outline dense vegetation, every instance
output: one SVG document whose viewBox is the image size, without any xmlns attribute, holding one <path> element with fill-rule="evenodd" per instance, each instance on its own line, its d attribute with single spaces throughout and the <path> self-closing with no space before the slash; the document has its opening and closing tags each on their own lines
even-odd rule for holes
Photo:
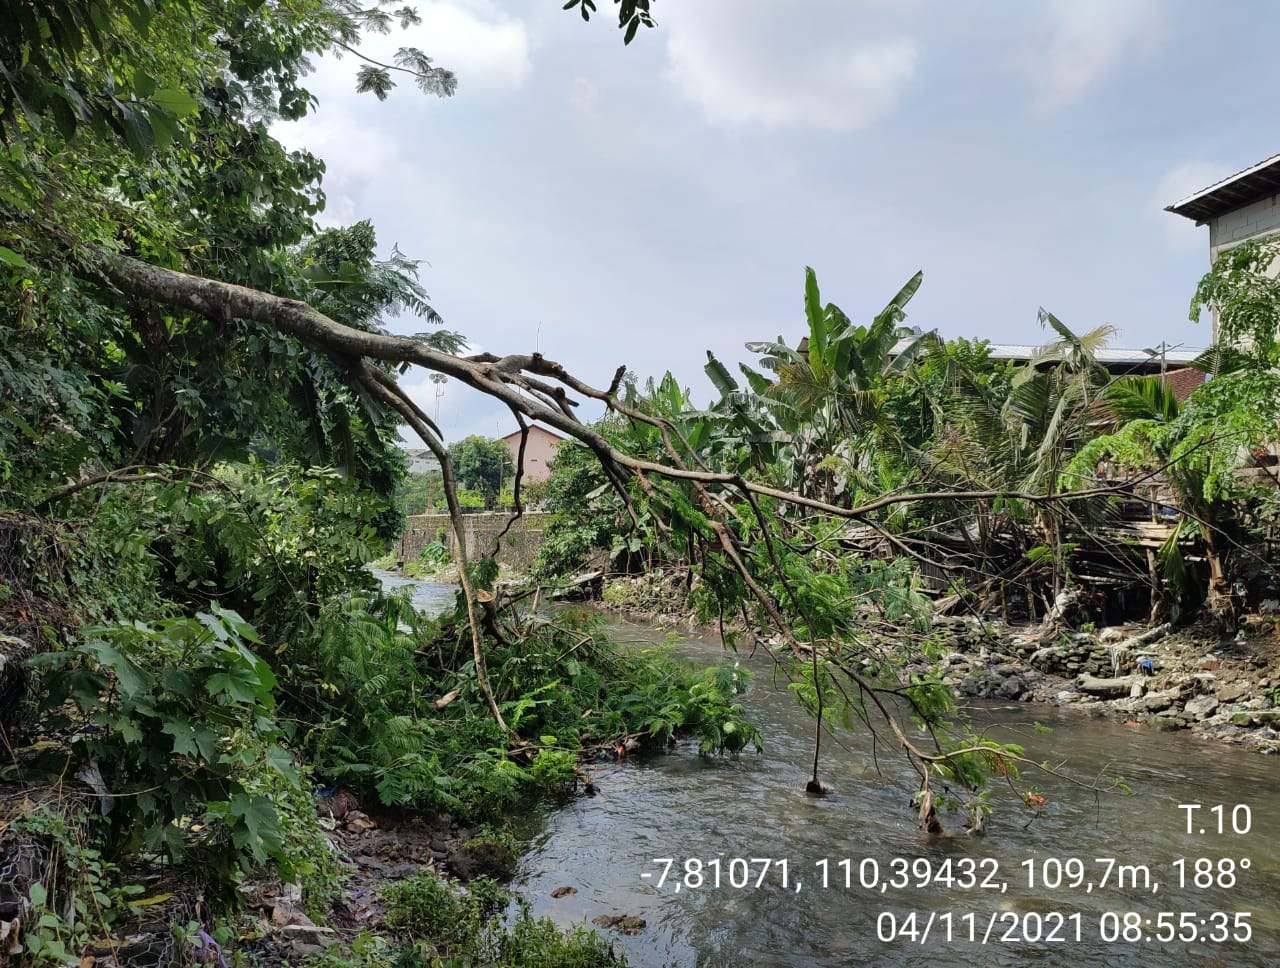
<svg viewBox="0 0 1280 968">
<path fill-rule="evenodd" d="M 1267 271 L 1278 250 L 1273 242 L 1234 249 L 1203 281 L 1192 305 L 1193 319 L 1209 308 L 1219 312 L 1221 341 L 1193 363 L 1205 381 L 1182 402 L 1160 375 L 1113 377 L 1096 356 L 1113 334 L 1107 326 L 1079 336 L 1048 312 L 1040 314 L 1050 340 L 1026 363 L 992 359 L 984 342 L 948 341 L 904 327 L 905 306 L 922 281 L 915 276 L 868 326 L 854 325 L 835 304 L 823 305 L 811 270 L 806 293 L 807 334 L 795 349 L 784 339 L 746 344 L 760 362 L 740 365 L 741 381 L 711 355 L 705 370 L 721 396 L 711 408 L 699 408 L 670 375 L 643 388 L 624 386 L 628 419 L 610 416 L 597 429 L 620 449 L 656 457 L 673 442 L 687 464 L 760 482 L 761 497 L 789 495 L 770 517 L 762 499 L 750 508 L 765 534 L 774 529 L 787 548 L 826 542 L 832 557 L 906 558 L 924 569 L 950 608 L 989 613 L 999 602 L 1006 618 L 1037 620 L 1059 608 L 1059 595 L 1104 576 L 1145 590 L 1152 617 L 1185 614 L 1207 601 L 1227 623 L 1242 606 L 1266 598 L 1274 583 L 1264 544 L 1274 533 L 1277 509 L 1274 448 L 1280 412 L 1275 383 L 1280 292 Z M 584 447 L 565 447 L 545 488 L 548 506 L 557 515 L 539 565 L 548 574 L 562 573 L 599 554 L 624 571 L 642 549 L 649 562 L 702 566 L 695 530 L 671 528 L 672 512 L 699 510 L 671 504 L 671 493 L 635 488 L 636 519 Z M 1110 527 L 1137 510 L 1152 518 L 1168 507 L 1180 522 L 1150 570 L 1123 547 L 1101 566 L 1097 559 Z"/>
<path fill-rule="evenodd" d="M 694 735 L 705 754 L 738 753 L 761 740 L 736 701 L 744 679 L 725 669 L 695 675 L 657 656 L 619 656 L 584 615 L 534 616 L 495 589 L 493 562 L 456 559 L 462 588 L 455 611 L 433 622 L 379 589 L 364 566 L 400 531 L 404 474 L 398 428 L 407 423 L 441 460 L 439 490 L 456 520 L 465 486 L 493 504 L 507 480 L 501 457 L 478 445 L 449 447 L 395 378 L 420 364 L 503 401 L 522 427 L 535 418 L 570 436 L 545 499 L 561 516 L 543 567 L 562 572 L 599 548 L 631 568 L 684 564 L 690 601 L 727 636 L 771 636 L 798 695 L 817 716 L 810 789 L 819 789 L 821 727 L 837 721 L 887 733 L 915 770 L 922 824 L 947 800 L 980 815 L 983 776 L 1010 774 L 1019 751 L 948 729 L 953 699 L 935 677 L 904 673 L 909 649 L 933 650 L 919 566 L 936 566 L 941 531 L 963 545 L 944 566 L 950 594 L 977 607 L 1016 588 L 1041 613 L 1076 582 L 1081 532 L 1159 471 L 1183 516 L 1151 582 L 1156 600 L 1229 602 L 1252 577 L 1248 540 L 1275 519 L 1274 494 L 1236 472 L 1276 438 L 1276 293 L 1267 249 L 1238 249 L 1199 290 L 1196 303 L 1218 309 L 1228 341 L 1250 336 L 1246 352 L 1219 346 L 1204 361 L 1216 378 L 1178 407 L 1157 382 L 1109 381 L 1091 353 L 1105 333 L 1079 337 L 1046 313 L 1057 339 L 1037 364 L 1017 370 L 990 362 L 981 345 L 949 344 L 901 328 L 916 276 L 867 327 L 853 324 L 806 279 L 807 344 L 752 343 L 760 361 L 738 380 L 714 358 L 706 367 L 721 399 L 703 409 L 672 378 L 594 388 L 543 357 L 460 357 L 460 336 L 443 330 L 407 256 L 381 257 L 371 224 L 320 231 L 322 160 L 281 147 L 269 125 L 307 112 L 304 59 L 416 19 L 413 9 L 320 0 L 285 5 L 246 0 L 2 2 L 0 6 L 0 691 L 0 843 L 19 863 L 0 866 L 0 923 L 24 926 L 23 964 L 61 964 L 162 907 L 192 949 L 214 922 L 173 890 L 139 900 L 133 864 L 161 860 L 200 880 L 214 909 L 232 907 L 247 876 L 265 871 L 298 884 L 311 910 L 322 911 L 341 874 L 316 825 L 314 787 L 346 786 L 370 803 L 486 821 L 531 798 L 573 788 L 582 752 Z M 526 918 L 500 930 L 484 886 L 463 898 L 423 880 L 387 900 L 400 934 L 341 956 L 374 964 L 439 955 L 507 964 L 608 962 L 592 939 L 565 939 Z M 429 94 L 448 96 L 456 79 L 420 51 L 403 49 L 393 65 L 362 64 L 356 84 L 384 98 L 397 68 Z M 421 926 L 422 910 L 457 902 L 460 938 L 442 938 Z M 579 424 L 565 401 L 569 393 L 603 402 L 611 414 L 597 427 Z M 618 2 L 625 41 L 650 24 L 648 2 Z M 431 328 L 410 338 L 384 332 L 397 315 Z M 1103 459 L 1121 469 L 1119 480 L 1092 481 Z M 907 736 L 910 720 L 929 728 L 927 744 Z M 1209 561 L 1203 576 L 1186 562 L 1193 551 Z"/>
</svg>

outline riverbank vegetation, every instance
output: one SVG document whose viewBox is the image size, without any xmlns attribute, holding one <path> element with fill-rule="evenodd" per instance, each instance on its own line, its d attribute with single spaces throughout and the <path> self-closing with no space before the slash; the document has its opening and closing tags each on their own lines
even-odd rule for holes
<svg viewBox="0 0 1280 968">
<path fill-rule="evenodd" d="M 416 17 L 382 3 L 9 3 L 0 40 L 0 386 L 0 846 L 0 964 L 237 962 L 424 963 L 438 955 L 498 964 L 606 963 L 612 956 L 592 938 L 565 938 L 526 918 L 495 923 L 496 893 L 417 882 L 378 901 L 394 934 L 357 933 L 342 954 L 323 952 L 326 916 L 354 918 L 342 896 L 343 862 L 321 830 L 316 790 L 471 828 L 542 796 L 586 788 L 580 761 L 689 737 L 708 756 L 746 752 L 762 740 L 738 703 L 746 675 L 728 666 L 696 674 L 661 657 L 615 652 L 585 614 L 539 615 L 535 598 L 498 589 L 492 560 L 469 561 L 461 538 L 462 482 L 490 495 L 396 378 L 418 365 L 503 402 L 523 430 L 535 419 L 571 437 L 545 499 L 559 517 L 542 565 L 560 574 L 598 549 L 630 571 L 679 563 L 691 605 L 732 644 L 770 647 L 815 721 L 814 760 L 797 768 L 819 794 L 824 731 L 860 725 L 902 754 L 912 770 L 921 826 L 933 833 L 948 803 L 981 820 L 986 777 L 1015 778 L 1019 750 L 966 734 L 942 679 L 910 663 L 941 648 L 928 625 L 940 574 L 951 604 L 1064 620 L 1088 550 L 1081 536 L 1125 500 L 1181 512 L 1176 532 L 1145 574 L 1155 609 L 1191 608 L 1203 596 L 1225 622 L 1267 575 L 1252 569 L 1276 516 L 1275 492 L 1238 472 L 1276 440 L 1275 319 L 1264 250 L 1235 255 L 1196 297 L 1219 310 L 1227 337 L 1253 336 L 1248 351 L 1214 349 L 1213 382 L 1176 408 L 1156 384 L 1109 381 L 1091 353 L 1105 333 L 1080 337 L 1046 313 L 1055 342 L 1027 368 L 992 363 L 981 346 L 902 331 L 915 276 L 868 326 L 854 325 L 805 278 L 806 343 L 752 343 L 759 360 L 736 377 L 714 358 L 706 366 L 720 399 L 703 408 L 669 376 L 640 386 L 621 369 L 600 389 L 541 356 L 460 355 L 461 335 L 442 329 L 410 257 L 381 256 L 372 224 L 320 230 L 322 160 L 275 141 L 270 124 L 304 115 L 314 101 L 301 82 L 305 59 Z M 366 568 L 402 528 L 402 425 L 419 435 L 439 461 L 461 591 L 453 612 L 431 621 L 379 587 Z M 419 50 L 401 49 L 393 66 L 430 95 L 450 95 L 456 79 Z M 470 941 L 442 939 L 418 923 L 421 897 L 441 903 L 454 896 Z M 394 67 L 363 63 L 358 86 L 385 98 Z M 620 2 L 626 41 L 649 23 L 647 3 Z M 242 907 L 280 914 L 288 939 L 234 913 Z M 576 418 L 575 400 L 593 400 L 609 412 L 597 425 Z M 409 316 L 424 332 L 389 336 L 387 321 Z M 516 475 L 512 504 L 528 494 Z"/>
</svg>

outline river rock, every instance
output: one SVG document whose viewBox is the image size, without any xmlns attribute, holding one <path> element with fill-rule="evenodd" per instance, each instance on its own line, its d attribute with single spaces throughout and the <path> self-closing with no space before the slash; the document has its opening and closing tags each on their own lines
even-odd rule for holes
<svg viewBox="0 0 1280 968">
<path fill-rule="evenodd" d="M 1158 691 L 1148 693 L 1143 699 L 1141 707 L 1148 712 L 1156 713 L 1168 710 L 1178 698 L 1178 693 L 1174 691 Z"/>
<path fill-rule="evenodd" d="M 639 933 L 648 925 L 645 920 L 636 916 L 628 915 L 600 915 L 593 919 L 594 924 L 603 928 L 614 928 L 627 935 L 634 935 Z"/>
<path fill-rule="evenodd" d="M 1011 676 L 1004 679 L 995 690 L 996 695 L 1002 698 L 1015 699 L 1020 699 L 1026 690 L 1026 684 L 1019 676 Z"/>
<path fill-rule="evenodd" d="M 1229 703 L 1237 701 L 1248 695 L 1250 691 L 1249 684 L 1241 682 L 1223 684 L 1217 689 L 1216 694 L 1219 700 L 1224 703 Z"/>
<path fill-rule="evenodd" d="M 1266 726 L 1270 727 L 1280 725 L 1280 709 L 1274 709 L 1260 710 L 1239 710 L 1231 714 L 1231 724 L 1244 727 L 1251 726 Z"/>
<path fill-rule="evenodd" d="M 1204 696 L 1188 701 L 1184 709 L 1186 714 L 1198 720 L 1204 720 L 1210 717 L 1218 708 L 1220 704 L 1219 700 L 1211 696 Z"/>
<path fill-rule="evenodd" d="M 1106 698 L 1112 698 L 1129 695 L 1135 677 L 1128 676 L 1109 678 L 1101 678 L 1086 674 L 1078 677 L 1075 685 L 1082 690 Z"/>
</svg>

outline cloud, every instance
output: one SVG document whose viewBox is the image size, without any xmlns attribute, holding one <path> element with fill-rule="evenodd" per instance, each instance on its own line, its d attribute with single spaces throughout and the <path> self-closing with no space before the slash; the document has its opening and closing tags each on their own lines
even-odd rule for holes
<svg viewBox="0 0 1280 968">
<path fill-rule="evenodd" d="M 402 30 L 395 24 L 388 35 L 366 32 L 357 48 L 361 55 L 390 64 L 398 48 L 417 47 L 437 66 L 450 70 L 458 77 L 458 98 L 507 95 L 523 87 L 532 70 L 530 34 L 523 20 L 503 13 L 487 0 L 425 0 L 414 5 L 423 23 Z M 330 100 L 333 94 L 353 90 L 355 66 L 363 61 L 350 53 L 342 58 L 326 57 L 318 63 L 317 80 L 310 85 L 323 100 Z M 412 86 L 412 79 L 393 71 L 396 84 Z"/>
<path fill-rule="evenodd" d="M 1214 184 L 1233 173 L 1232 169 L 1227 163 L 1195 160 L 1181 163 L 1168 170 L 1158 184 L 1152 203 L 1161 209 L 1173 204 Z"/>
<path fill-rule="evenodd" d="M 1055 0 L 1048 7 L 1051 31 L 1047 48 L 1027 60 L 1027 67 L 1037 91 L 1037 104 L 1046 109 L 1061 107 L 1076 101 L 1132 55 L 1152 46 L 1160 30 L 1159 9 L 1155 0 Z"/>
<path fill-rule="evenodd" d="M 322 228 L 347 225 L 366 217 L 380 181 L 391 178 L 401 183 L 412 183 L 417 177 L 417 173 L 394 136 L 366 120 L 362 121 L 342 105 L 338 104 L 295 122 L 283 122 L 272 125 L 272 134 L 289 149 L 305 148 L 326 161 L 327 172 L 322 183 L 326 199 L 325 209 L 315 220 Z"/>
<path fill-rule="evenodd" d="M 745 5 L 727 0 L 703 0 L 666 12 L 661 27 L 668 32 L 666 77 L 686 99 L 698 105 L 711 122 L 727 125 L 797 126 L 842 131 L 861 129 L 892 112 L 904 87 L 914 77 L 919 54 L 916 42 L 908 37 L 888 35 L 873 22 L 874 17 L 858 17 L 876 4 L 841 4 L 818 10 L 813 3 Z"/>
<path fill-rule="evenodd" d="M 460 93 L 465 83 L 489 93 L 508 93 L 521 87 L 531 72 L 530 43 L 527 28 L 522 20 L 500 13 L 488 2 L 458 2 L 430 2 L 416 4 L 422 20 L 420 47 L 440 65 L 454 71 L 460 78 Z"/>
</svg>

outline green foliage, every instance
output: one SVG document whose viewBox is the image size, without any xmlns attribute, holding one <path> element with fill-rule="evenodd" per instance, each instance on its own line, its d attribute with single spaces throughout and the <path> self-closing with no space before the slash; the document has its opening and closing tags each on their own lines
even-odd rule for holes
<svg viewBox="0 0 1280 968">
<path fill-rule="evenodd" d="M 744 707 L 735 701 L 736 697 L 746 690 L 752 674 L 735 664 L 734 666 L 722 665 L 705 670 L 700 679 L 689 688 L 687 702 L 681 712 L 683 728 L 692 732 L 699 739 L 699 751 L 704 755 L 730 753 L 735 755 L 750 745 L 758 752 L 762 751 L 760 731 L 748 720 Z"/>
<path fill-rule="evenodd" d="M 1190 306 L 1190 318 L 1197 321 L 1207 309 L 1217 315 L 1217 343 L 1231 345 L 1247 354 L 1264 367 L 1276 365 L 1280 360 L 1280 283 L 1272 269 L 1280 249 L 1274 239 L 1247 242 L 1223 252 L 1197 287 Z"/>
<path fill-rule="evenodd" d="M 450 445 L 449 454 L 457 481 L 464 487 L 484 496 L 484 506 L 492 507 L 506 480 L 512 478 L 514 471 L 509 450 L 503 442 L 473 435 Z"/>
<path fill-rule="evenodd" d="M 903 326 L 906 306 L 922 283 L 922 273 L 916 273 L 867 326 L 856 325 L 833 302 L 823 305 L 814 271 L 807 268 L 804 304 L 809 336 L 794 350 L 780 337 L 772 342 L 749 342 L 746 348 L 760 355 L 759 364 L 772 378 L 745 367 L 743 371 L 761 403 L 753 409 L 773 431 L 765 437 L 754 427 L 748 436 L 754 445 L 763 440 L 786 444 L 770 455 L 782 476 L 778 483 L 826 500 L 848 500 L 861 479 L 870 471 L 877 452 L 892 449 L 899 439 L 898 426 L 889 418 L 890 389 L 921 355 L 940 343 L 935 333 L 919 334 Z M 736 421 L 741 423 L 747 411 L 722 397 L 722 406 L 736 412 Z"/>
<path fill-rule="evenodd" d="M 606 480 L 597 460 L 587 448 L 574 441 L 560 446 L 550 464 L 550 475 L 546 484 L 545 508 L 554 515 L 545 531 L 534 569 L 535 574 L 546 577 L 568 575 L 579 569 L 592 554 L 611 547 L 613 536 L 620 532 L 622 511 Z"/>
<path fill-rule="evenodd" d="M 121 392 L 120 385 L 95 372 L 75 356 L 93 352 L 87 345 L 78 345 L 72 336 L 29 324 L 20 316 L 6 329 L 0 354 L 0 384 L 6 388 L 0 403 L 0 497 L 19 504 L 22 497 L 60 483 L 76 475 L 85 461 L 104 452 L 111 453 L 116 428 L 110 404 Z M 93 308 L 81 305 L 74 307 L 91 313 Z M 29 293 L 31 284 L 24 283 L 21 288 Z"/>
<path fill-rule="evenodd" d="M 313 101 L 309 93 L 297 85 L 301 56 L 336 45 L 348 49 L 359 41 L 361 30 L 387 34 L 393 21 L 388 0 L 367 5 L 315 4 L 281 11 L 258 4 L 196 2 L 179 4 L 77 0 L 50 5 L 8 0 L 0 9 L 8 26 L 0 40 L 0 60 L 11 65 L 0 88 L 0 140 L 11 142 L 19 135 L 38 136 L 50 125 L 67 142 L 90 133 L 118 138 L 139 158 L 185 140 L 186 126 L 208 92 L 198 82 L 210 80 L 211 66 L 225 71 L 246 87 L 243 93 L 258 107 L 287 118 L 301 117 Z M 420 90 L 442 96 L 453 94 L 457 80 L 415 48 L 400 48 L 394 67 L 411 74 Z M 394 83 L 386 66 L 367 65 L 357 73 L 357 88 L 384 98 Z M 200 44 L 212 31 L 183 34 L 179 30 L 220 21 L 226 34 Z M 402 29 L 421 21 L 411 7 L 395 11 Z"/>
<path fill-rule="evenodd" d="M 44 755 L 48 772 L 100 774 L 109 794 L 102 799 L 116 843 L 127 848 L 164 848 L 178 860 L 190 851 L 199 853 L 211 871 L 227 876 L 270 858 L 289 874 L 294 867 L 285 845 L 279 807 L 271 793 L 298 788 L 300 782 L 275 717 L 275 675 L 251 647 L 261 643 L 255 631 L 236 614 L 214 605 L 209 612 L 147 624 L 136 622 L 88 629 L 76 651 L 40 656 L 38 665 L 49 671 L 45 712 L 47 728 L 77 734 L 75 742 Z M 277 774 L 280 782 L 263 788 L 259 773 Z M 206 818 L 201 832 L 189 826 L 192 817 Z"/>
<path fill-rule="evenodd" d="M 561 929 L 549 918 L 535 919 L 522 909 L 520 915 L 497 939 L 497 951 L 493 964 L 511 968 L 607 968 L 626 964 L 625 957 L 613 951 L 613 946 L 589 928 L 578 926 L 568 929 Z"/>
<path fill-rule="evenodd" d="M 414 473 L 406 474 L 397 493 L 397 502 L 405 516 L 416 515 L 443 510 L 448 506 L 444 495 L 442 473 L 438 470 L 422 473 Z"/>
<path fill-rule="evenodd" d="M 425 578 L 438 574 L 453 563 L 452 557 L 444 544 L 438 541 L 433 541 L 424 545 L 416 560 L 404 562 L 403 572 L 407 578 Z"/>
<path fill-rule="evenodd" d="M 536 749 L 511 748 L 511 737 L 497 729 L 475 678 L 468 632 L 460 613 L 429 623 L 413 612 L 406 598 L 355 594 L 332 600 L 310 631 L 295 637 L 277 659 L 278 676 L 288 685 L 286 704 L 308 727 L 298 738 L 313 759 L 319 775 L 392 804 L 447 811 L 466 821 L 494 819 L 519 802 L 562 791 L 576 781 L 576 756 L 585 749 L 614 745 L 622 736 L 647 736 L 659 744 L 686 731 L 705 741 L 707 751 L 737 751 L 760 737 L 733 700 L 732 674 L 701 684 L 688 672 L 659 655 L 622 657 L 604 639 L 598 623 L 581 613 L 561 613 L 554 623 L 533 620 L 516 634 L 486 643 L 487 664 L 496 699 L 509 727 L 538 742 Z"/>
<path fill-rule="evenodd" d="M 624 44 L 630 44 L 636 35 L 640 26 L 651 28 L 656 26 L 650 12 L 650 0 L 613 0 L 618 7 L 618 26 L 624 33 Z M 566 0 L 562 8 L 566 10 L 578 9 L 584 21 L 589 21 L 590 17 L 596 10 L 596 3 L 592 0 Z"/>
<path fill-rule="evenodd" d="M 1184 404 L 1176 420 L 1171 423 L 1159 439 L 1158 445 L 1178 466 L 1181 473 L 1194 476 L 1197 499 L 1207 502 L 1259 494 L 1259 484 L 1241 477 L 1237 471 L 1252 464 L 1252 449 L 1280 440 L 1280 374 L 1273 370 L 1248 369 L 1220 376 L 1198 388 Z"/>
<path fill-rule="evenodd" d="M 417 943 L 412 949 L 417 960 L 401 963 L 457 965 L 483 964 L 501 968 L 597 968 L 626 964 L 609 946 L 592 931 L 579 928 L 564 932 L 547 919 L 534 919 L 523 905 L 511 924 L 505 924 L 501 916 L 513 899 L 495 883 L 482 877 L 471 882 L 465 891 L 430 874 L 420 874 L 386 888 L 382 897 L 386 906 L 385 921 L 400 937 Z"/>
<path fill-rule="evenodd" d="M 268 465 L 255 461 L 241 465 L 220 465 L 211 476 L 197 478 L 195 487 L 185 480 L 157 489 L 152 506 L 154 540 L 150 548 L 172 577 L 165 591 L 178 600 L 214 595 L 245 616 L 269 638 L 283 638 L 312 621 L 315 605 L 351 588 L 371 588 L 374 581 L 362 566 L 385 547 L 377 534 L 378 519 L 387 507 L 345 477 L 331 470 Z"/>
<path fill-rule="evenodd" d="M 13 858 L 32 858 L 37 851 L 53 861 L 24 885 L 19 881 L 14 884 L 23 889 L 29 907 L 22 919 L 21 944 L 27 949 L 22 964 L 38 968 L 63 965 L 75 960 L 74 953 L 95 935 L 107 934 L 123 918 L 141 911 L 143 886 L 119 883 L 119 868 L 92 845 L 93 819 L 80 826 L 67 811 L 45 802 L 8 822 L 3 832 L 5 849 L 18 846 Z"/>
</svg>

